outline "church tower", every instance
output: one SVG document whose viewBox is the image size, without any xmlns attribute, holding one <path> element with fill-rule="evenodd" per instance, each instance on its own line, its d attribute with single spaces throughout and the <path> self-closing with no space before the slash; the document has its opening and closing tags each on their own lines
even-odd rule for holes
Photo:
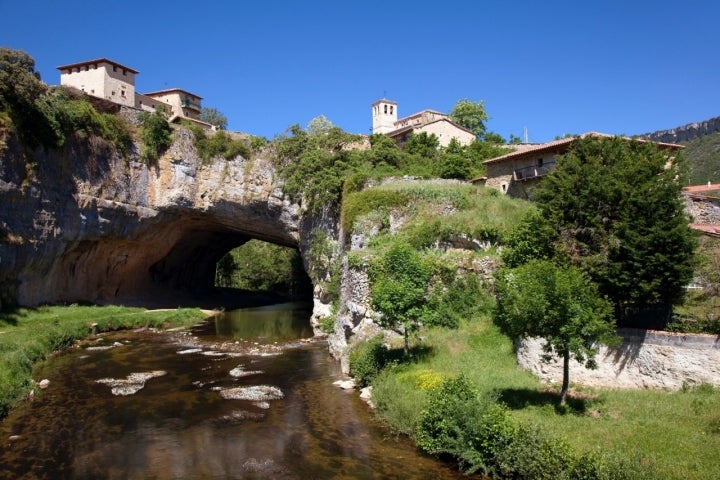
<svg viewBox="0 0 720 480">
<path fill-rule="evenodd" d="M 396 129 L 395 123 L 397 120 L 397 102 L 383 98 L 383 99 L 377 101 L 372 104 L 372 134 L 378 134 L 387 133 Z"/>
</svg>

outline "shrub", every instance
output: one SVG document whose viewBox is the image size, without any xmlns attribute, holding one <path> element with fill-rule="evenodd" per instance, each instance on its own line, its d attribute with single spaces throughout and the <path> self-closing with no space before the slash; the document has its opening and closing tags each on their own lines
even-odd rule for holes
<svg viewBox="0 0 720 480">
<path fill-rule="evenodd" d="M 426 402 L 427 391 L 415 387 L 416 378 L 396 374 L 396 368 L 384 368 L 373 381 L 372 397 L 378 416 L 392 427 L 395 431 L 411 436 L 415 434 L 421 411 Z"/>
<path fill-rule="evenodd" d="M 172 129 L 168 123 L 164 112 L 161 108 L 152 113 L 143 112 L 139 115 L 139 119 L 142 126 L 142 132 L 141 136 L 143 144 L 141 150 L 141 158 L 147 162 L 156 162 L 161 154 L 168 149 L 172 142 Z"/>
<path fill-rule="evenodd" d="M 241 140 L 233 139 L 227 132 L 220 130 L 210 135 L 203 129 L 197 125 L 188 122 L 184 122 L 184 126 L 192 132 L 194 137 L 194 142 L 199 155 L 202 160 L 203 164 L 209 163 L 213 158 L 220 157 L 226 160 L 232 160 L 239 156 L 249 159 L 250 153 L 250 148 Z"/>
<path fill-rule="evenodd" d="M 354 346 L 349 355 L 350 373 L 355 379 L 357 384 L 362 387 L 369 386 L 387 363 L 389 357 L 387 347 L 383 344 L 383 335 L 378 335 L 368 341 L 359 343 Z"/>
<path fill-rule="evenodd" d="M 319 319 L 319 328 L 323 333 L 330 334 L 334 332 L 335 324 L 335 316 L 329 315 Z"/>
</svg>

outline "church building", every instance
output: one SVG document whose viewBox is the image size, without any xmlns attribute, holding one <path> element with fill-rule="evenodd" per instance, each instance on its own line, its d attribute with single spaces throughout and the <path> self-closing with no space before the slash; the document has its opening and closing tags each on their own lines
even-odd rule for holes
<svg viewBox="0 0 720 480">
<path fill-rule="evenodd" d="M 383 98 L 372 104 L 372 134 L 385 134 L 401 145 L 406 141 L 411 134 L 418 134 L 424 132 L 428 134 L 435 134 L 439 141 L 440 145 L 444 147 L 448 146 L 453 137 L 462 145 L 467 145 L 473 142 L 476 138 L 475 134 L 469 130 L 451 121 L 447 114 L 427 109 L 409 116 L 398 119 L 398 107 L 397 102 Z"/>
</svg>

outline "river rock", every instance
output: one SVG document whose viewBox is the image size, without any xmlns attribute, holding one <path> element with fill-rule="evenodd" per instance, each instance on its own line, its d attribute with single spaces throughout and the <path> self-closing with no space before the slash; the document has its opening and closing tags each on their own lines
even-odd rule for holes
<svg viewBox="0 0 720 480">
<path fill-rule="evenodd" d="M 369 387 L 364 387 L 360 392 L 360 398 L 367 403 L 370 407 L 374 409 L 376 407 L 375 406 L 372 400 L 372 386 L 367 386 Z"/>
<path fill-rule="evenodd" d="M 39 388 L 44 389 L 45 389 L 49 386 L 50 382 L 48 379 L 42 379 L 38 384 Z"/>
<path fill-rule="evenodd" d="M 344 390 L 350 390 L 355 388 L 355 382 L 352 378 L 348 380 L 340 380 L 333 382 L 333 386 L 334 385 Z"/>
</svg>

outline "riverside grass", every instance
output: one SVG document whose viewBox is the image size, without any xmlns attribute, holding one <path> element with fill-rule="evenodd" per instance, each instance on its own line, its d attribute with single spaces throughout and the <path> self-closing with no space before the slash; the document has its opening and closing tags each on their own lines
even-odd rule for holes
<svg viewBox="0 0 720 480">
<path fill-rule="evenodd" d="M 481 392 L 497 396 L 498 400 L 508 406 L 513 418 L 522 424 L 537 426 L 549 435 L 565 440 L 577 454 L 601 451 L 650 464 L 667 479 L 716 479 L 720 468 L 720 389 L 707 385 L 675 391 L 572 388 L 569 406 L 563 410 L 556 407 L 559 389 L 548 387 L 517 366 L 512 342 L 493 325 L 489 314 L 485 313 L 471 320 L 467 320 L 456 330 L 434 328 L 421 332 L 423 341 L 416 350 L 425 353 L 414 357 L 412 361 L 387 368 L 374 380 L 373 395 L 379 417 L 401 432 L 414 436 L 420 415 L 427 402 L 429 388 L 427 378 L 450 378 L 462 373 L 473 382 Z"/>
<path fill-rule="evenodd" d="M 96 323 L 99 331 L 103 331 L 142 327 L 187 326 L 193 325 L 207 316 L 200 309 L 185 309 L 149 311 L 141 308 L 133 308 L 118 306 L 46 306 L 35 308 L 21 308 L 10 311 L 0 312 L 0 418 L 6 416 L 10 408 L 18 402 L 33 386 L 32 372 L 34 365 L 41 361 L 51 352 L 70 346 L 77 340 L 88 336 L 91 324 Z"/>
</svg>

